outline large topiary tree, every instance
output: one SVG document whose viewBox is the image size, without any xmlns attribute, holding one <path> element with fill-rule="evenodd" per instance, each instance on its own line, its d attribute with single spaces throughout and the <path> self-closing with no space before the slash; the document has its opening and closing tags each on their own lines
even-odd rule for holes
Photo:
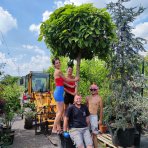
<svg viewBox="0 0 148 148">
<path fill-rule="evenodd" d="M 79 76 L 80 67 L 80 63 L 81 59 L 92 59 L 95 55 L 99 57 L 101 59 L 107 59 L 108 55 L 110 51 L 110 46 L 115 36 L 114 30 L 115 26 L 112 21 L 110 14 L 105 10 L 107 9 L 100 9 L 96 8 L 91 4 L 85 4 L 78 6 L 76 6 L 72 4 L 73 5 L 66 5 L 56 10 L 50 15 L 49 19 L 42 23 L 40 29 L 40 34 L 38 39 L 39 41 L 44 40 L 47 46 L 53 54 L 53 55 L 62 56 L 66 56 L 73 60 L 75 59 L 77 62 L 77 66 L 76 70 L 77 72 L 77 76 Z"/>
</svg>

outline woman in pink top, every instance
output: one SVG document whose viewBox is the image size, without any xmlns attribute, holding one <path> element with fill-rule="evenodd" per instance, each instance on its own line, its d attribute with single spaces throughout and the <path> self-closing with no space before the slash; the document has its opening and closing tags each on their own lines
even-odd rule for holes
<svg viewBox="0 0 148 148">
<path fill-rule="evenodd" d="M 73 81 L 75 82 L 79 80 L 79 78 L 77 77 L 74 79 L 66 78 L 63 74 L 60 69 L 61 66 L 59 58 L 54 58 L 52 61 L 53 64 L 55 68 L 54 75 L 55 85 L 56 83 L 56 88 L 54 92 L 54 97 L 56 101 L 57 105 L 57 110 L 56 117 L 54 121 L 53 130 L 52 128 L 52 133 L 59 133 L 61 130 L 60 121 L 63 114 L 64 108 L 64 100 L 63 96 L 64 92 L 64 81 Z"/>
<path fill-rule="evenodd" d="M 76 86 L 76 82 L 72 81 L 68 81 L 70 82 L 64 82 L 64 92 L 65 90 L 64 97 L 64 106 L 65 106 L 64 110 L 66 111 L 66 110 L 69 105 L 69 104 L 73 104 L 74 102 L 74 97 L 76 93 L 76 88 L 75 90 Z M 68 65 L 67 74 L 66 78 L 67 77 L 68 78 L 75 79 L 75 76 L 73 76 L 73 65 Z"/>
</svg>

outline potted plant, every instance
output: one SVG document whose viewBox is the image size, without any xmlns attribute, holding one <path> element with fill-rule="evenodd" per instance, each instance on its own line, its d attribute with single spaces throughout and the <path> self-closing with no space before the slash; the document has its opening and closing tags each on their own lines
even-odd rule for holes
<svg viewBox="0 0 148 148">
<path fill-rule="evenodd" d="M 3 125 L 1 125 L 0 128 L 0 146 L 7 146 L 13 144 L 14 136 L 14 132 L 16 131 L 3 127 Z"/>
<path fill-rule="evenodd" d="M 107 125 L 103 123 L 103 124 L 99 126 L 99 129 L 101 133 L 106 133 L 107 131 Z"/>
<path fill-rule="evenodd" d="M 27 102 L 29 103 L 25 103 L 23 106 L 23 108 L 29 108 L 33 111 L 35 111 L 36 107 L 35 109 L 35 103 L 33 102 Z"/>
<path fill-rule="evenodd" d="M 108 107 L 107 102 L 106 100 L 105 107 L 103 109 L 103 121 L 102 125 L 99 125 L 99 129 L 101 133 L 106 133 L 108 129 L 107 124 L 109 117 L 108 111 L 109 105 Z"/>
<path fill-rule="evenodd" d="M 33 121 L 35 117 L 36 112 L 35 112 L 30 109 L 24 112 L 25 119 L 24 128 L 27 129 L 31 129 L 33 126 Z"/>
<path fill-rule="evenodd" d="M 140 7 L 136 12 L 134 8 L 126 8 L 124 4 L 122 4 L 128 0 L 119 0 L 115 3 L 112 2 L 106 6 L 111 12 L 114 20 L 117 27 L 117 30 L 116 30 L 118 38 L 116 43 L 113 43 L 113 50 L 112 59 L 110 63 L 110 80 L 111 84 L 110 87 L 112 91 L 110 98 L 110 104 L 109 108 L 108 113 L 110 120 L 108 120 L 109 128 L 112 135 L 113 144 L 117 146 L 129 147 L 134 145 L 135 131 L 137 132 L 136 125 L 139 123 L 143 123 L 147 120 L 148 116 L 147 108 L 144 103 L 147 99 L 143 95 L 141 90 L 144 86 L 144 75 L 141 74 L 141 68 L 142 58 L 139 54 L 139 51 L 144 51 L 143 44 L 144 39 L 140 38 L 135 38 L 131 32 L 132 28 L 129 23 L 132 23 L 136 16 L 140 15 L 144 11 L 144 7 Z M 143 118 L 143 114 L 146 116 Z"/>
<path fill-rule="evenodd" d="M 2 110 L 1 118 L 2 124 L 2 129 L 1 134 L 2 134 L 1 138 L 1 142 L 3 142 L 3 145 L 8 144 L 12 144 L 14 136 L 14 130 L 12 130 L 12 125 L 15 119 L 16 118 L 14 118 L 20 108 L 20 98 L 19 100 L 20 93 L 20 89 L 18 85 L 17 84 L 17 78 L 15 77 L 8 76 L 4 76 L 4 77 L 0 82 L 2 88 L 0 94 L 0 98 L 3 98 L 4 103 L 2 108 L 2 105 L 1 104 Z"/>
<path fill-rule="evenodd" d="M 5 146 L 13 144 L 14 134 L 15 131 L 11 129 L 12 125 L 14 120 L 13 121 L 14 117 L 14 112 L 9 110 L 7 107 L 8 107 L 7 105 L 7 101 L 5 101 L 5 103 L 3 107 L 3 113 L 1 115 L 1 129 L 0 134 L 1 136 L 0 141 L 3 147 L 4 146 Z"/>
</svg>

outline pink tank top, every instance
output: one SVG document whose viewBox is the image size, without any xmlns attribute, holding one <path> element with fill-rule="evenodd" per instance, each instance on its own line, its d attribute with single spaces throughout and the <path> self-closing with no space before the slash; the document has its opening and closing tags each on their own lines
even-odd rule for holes
<svg viewBox="0 0 148 148">
<path fill-rule="evenodd" d="M 64 86 L 67 90 L 73 93 L 75 92 L 75 87 L 73 88 L 66 86 Z M 75 86 L 75 82 L 65 82 L 68 83 L 70 85 Z"/>
</svg>

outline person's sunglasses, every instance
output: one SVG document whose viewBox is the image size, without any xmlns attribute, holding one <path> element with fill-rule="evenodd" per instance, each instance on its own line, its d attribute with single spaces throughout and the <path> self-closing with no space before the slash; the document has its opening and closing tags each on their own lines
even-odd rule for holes
<svg viewBox="0 0 148 148">
<path fill-rule="evenodd" d="M 90 91 L 96 91 L 98 89 L 90 89 Z"/>
<path fill-rule="evenodd" d="M 77 97 L 77 99 L 81 99 L 81 97 Z"/>
</svg>

